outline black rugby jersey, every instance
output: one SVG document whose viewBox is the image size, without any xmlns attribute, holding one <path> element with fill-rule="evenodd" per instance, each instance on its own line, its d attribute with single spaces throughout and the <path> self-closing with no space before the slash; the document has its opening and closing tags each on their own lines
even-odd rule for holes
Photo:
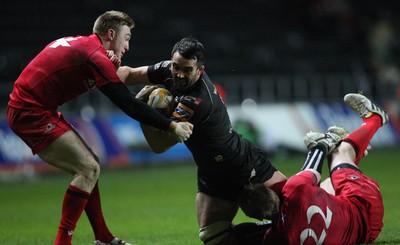
<svg viewBox="0 0 400 245">
<path fill-rule="evenodd" d="M 215 171 L 222 170 L 226 171 L 225 174 L 235 172 L 241 168 L 250 159 L 246 159 L 248 142 L 233 130 L 227 110 L 215 87 L 205 72 L 200 77 L 198 81 L 189 89 L 183 93 L 174 89 L 174 84 L 170 69 L 171 61 L 164 61 L 148 67 L 148 77 L 150 82 L 154 84 L 161 84 L 173 94 L 177 106 L 172 115 L 172 119 L 178 121 L 188 121 L 194 125 L 193 133 L 189 139 L 184 142 L 192 154 L 196 163 L 200 170 L 204 171 L 215 170 Z"/>
</svg>

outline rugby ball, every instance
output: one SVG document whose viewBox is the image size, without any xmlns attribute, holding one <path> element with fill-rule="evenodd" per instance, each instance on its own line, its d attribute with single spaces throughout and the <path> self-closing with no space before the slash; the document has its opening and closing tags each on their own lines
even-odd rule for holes
<svg viewBox="0 0 400 245">
<path fill-rule="evenodd" d="M 173 107 L 174 103 L 173 102 L 173 97 L 172 95 L 167 89 L 163 88 L 157 88 L 150 93 L 147 104 L 151 106 L 161 113 L 162 114 L 166 116 L 170 116 L 172 113 L 174 108 Z"/>
</svg>

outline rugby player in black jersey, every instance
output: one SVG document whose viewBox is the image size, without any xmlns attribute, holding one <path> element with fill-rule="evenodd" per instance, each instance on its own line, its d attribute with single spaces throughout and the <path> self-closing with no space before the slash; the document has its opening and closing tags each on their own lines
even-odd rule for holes
<svg viewBox="0 0 400 245">
<path fill-rule="evenodd" d="M 236 244 L 235 233 L 232 228 L 232 222 L 238 210 L 238 199 L 245 185 L 249 183 L 262 183 L 278 192 L 287 178 L 270 163 L 265 152 L 233 130 L 226 108 L 211 80 L 206 73 L 204 64 L 205 56 L 205 49 L 199 41 L 193 38 L 184 38 L 174 45 L 171 54 L 171 60 L 163 61 L 153 65 L 134 68 L 125 66 L 119 68 L 118 74 L 123 82 L 128 85 L 144 83 L 162 85 L 172 93 L 177 104 L 171 116 L 173 120 L 193 123 L 194 127 L 191 137 L 184 143 L 191 152 L 198 168 L 197 178 L 198 184 L 198 191 L 196 200 L 198 224 L 200 228 L 199 237 L 206 244 L 227 244 L 232 245 Z M 163 132 L 150 126 L 142 124 L 142 129 L 146 139 L 154 152 L 161 153 L 178 143 L 168 132 Z M 140 91 L 137 96 L 146 101 L 148 94 L 157 87 L 149 85 Z"/>
</svg>

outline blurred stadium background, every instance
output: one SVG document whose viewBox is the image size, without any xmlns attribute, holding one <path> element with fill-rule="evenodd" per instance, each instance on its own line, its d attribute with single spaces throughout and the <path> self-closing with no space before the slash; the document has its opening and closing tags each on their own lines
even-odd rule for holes
<svg viewBox="0 0 400 245">
<path fill-rule="evenodd" d="M 124 57 L 123 64 L 134 66 L 152 64 L 170 57 L 170 51 L 174 43 L 184 36 L 194 36 L 204 44 L 207 50 L 206 70 L 215 83 L 220 86 L 235 127 L 239 132 L 259 144 L 272 154 L 303 151 L 302 136 L 308 129 L 323 130 L 331 124 L 340 124 L 352 130 L 360 123 L 359 118 L 342 106 L 343 94 L 361 91 L 383 105 L 391 114 L 391 125 L 374 138 L 373 148 L 398 148 L 400 143 L 399 131 L 400 95 L 400 34 L 399 1 L 347 0 L 279 0 L 218 1 L 204 0 L 199 2 L 174 0 L 164 1 L 111 0 L 61 1 L 38 0 L 34 2 L 15 0 L 3 2 L 0 11 L 0 26 L 3 31 L 0 41 L 0 103 L 0 177 L 8 178 L 13 173 L 20 171 L 26 175 L 49 170 L 39 159 L 32 157 L 29 149 L 9 130 L 6 120 L 6 104 L 15 79 L 30 60 L 49 42 L 60 37 L 74 35 L 90 35 L 94 19 L 106 10 L 116 9 L 129 13 L 136 23 L 132 38 L 130 52 Z M 167 153 L 157 156 L 149 152 L 137 123 L 123 115 L 98 91 L 93 91 L 65 105 L 61 109 L 66 117 L 70 118 L 89 143 L 101 156 L 105 166 L 120 166 L 191 161 L 190 155 L 182 144 Z M 132 87 L 133 93 L 140 88 Z"/>
<path fill-rule="evenodd" d="M 304 148 L 301 137 L 309 130 L 325 130 L 330 124 L 339 124 L 351 130 L 360 124 L 359 117 L 342 105 L 342 98 L 345 93 L 361 91 L 382 105 L 391 115 L 390 126 L 382 128 L 373 140 L 372 145 L 377 151 L 369 155 L 362 169 L 381 184 L 385 203 L 385 226 L 377 244 L 399 244 L 398 177 L 399 166 L 397 162 L 400 145 L 400 72 L 399 68 L 400 46 L 400 1 L 376 0 L 249 0 L 245 1 L 209 0 L 198 1 L 78 0 L 60 1 L 40 0 L 34 1 L 15 0 L 3 1 L 0 10 L 0 26 L 2 33 L 0 40 L 0 219 L 5 221 L 0 230 L 0 244 L 51 244 L 58 221 L 60 201 L 69 179 L 61 175 L 32 155 L 29 149 L 10 130 L 6 121 L 6 107 L 13 83 L 27 63 L 49 42 L 60 37 L 74 35 L 90 35 L 94 19 L 104 11 L 113 9 L 128 12 L 136 22 L 130 49 L 122 63 L 132 66 L 151 64 L 169 58 L 172 45 L 181 38 L 190 35 L 199 39 L 207 49 L 206 71 L 222 90 L 234 127 L 241 133 L 258 144 L 271 154 L 277 167 L 289 175 L 295 173 L 303 157 Z M 65 105 L 61 109 L 101 157 L 104 171 L 102 177 L 104 211 L 112 228 L 129 241 L 139 240 L 144 244 L 199 244 L 195 217 L 195 169 L 190 154 L 182 144 L 161 155 L 152 154 L 146 144 L 137 122 L 126 117 L 97 91 L 93 91 Z M 74 242 L 85 245 L 93 239 L 87 219 L 81 219 Z M 52 172 L 38 179 L 38 172 Z M 129 171 L 113 169 L 120 166 L 134 170 Z M 236 221 L 245 221 L 243 214 L 239 214 Z M 27 179 L 33 180 L 29 186 L 24 183 Z M 138 166 L 155 166 L 143 170 Z M 132 93 L 140 88 L 132 87 Z"/>
</svg>

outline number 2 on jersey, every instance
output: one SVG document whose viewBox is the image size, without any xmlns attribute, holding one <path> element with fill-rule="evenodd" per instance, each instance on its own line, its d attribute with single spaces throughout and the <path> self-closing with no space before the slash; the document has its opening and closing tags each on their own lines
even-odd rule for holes
<svg viewBox="0 0 400 245">
<path fill-rule="evenodd" d="M 327 206 L 327 212 L 326 217 L 320 207 L 313 205 L 307 209 L 307 216 L 308 224 L 310 224 L 312 217 L 317 214 L 321 215 L 325 223 L 325 227 L 321 233 L 320 237 L 318 238 L 314 230 L 308 228 L 302 231 L 300 235 L 300 241 L 302 245 L 308 237 L 312 237 L 318 245 L 322 244 L 325 240 L 326 234 L 325 228 L 328 229 L 330 225 L 332 218 L 332 211 Z"/>
</svg>

